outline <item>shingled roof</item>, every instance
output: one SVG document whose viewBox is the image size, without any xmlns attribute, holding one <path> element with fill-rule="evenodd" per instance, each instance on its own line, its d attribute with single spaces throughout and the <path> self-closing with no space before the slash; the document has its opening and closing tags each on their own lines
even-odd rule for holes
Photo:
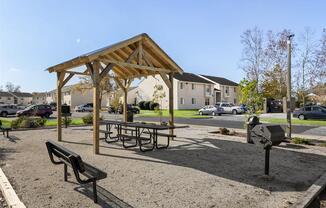
<svg viewBox="0 0 326 208">
<path fill-rule="evenodd" d="M 31 93 L 21 92 L 0 92 L 0 96 L 7 97 L 13 97 L 11 96 L 20 97 L 32 97 L 32 94 Z"/>
<path fill-rule="evenodd" d="M 212 76 L 206 75 L 200 75 L 212 81 L 213 82 L 223 85 L 232 86 L 238 86 L 238 83 L 232 81 L 225 78 Z"/>
<path fill-rule="evenodd" d="M 190 73 L 183 72 L 185 73 L 181 74 L 176 74 L 175 73 L 174 78 L 180 81 L 196 82 L 199 83 L 206 83 L 213 84 L 213 83 L 197 75 Z"/>
</svg>

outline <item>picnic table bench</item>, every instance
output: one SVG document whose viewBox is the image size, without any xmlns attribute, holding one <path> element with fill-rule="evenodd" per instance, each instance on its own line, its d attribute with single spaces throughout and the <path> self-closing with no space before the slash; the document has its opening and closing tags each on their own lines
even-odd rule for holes
<svg viewBox="0 0 326 208">
<path fill-rule="evenodd" d="M 56 143 L 51 141 L 47 141 L 46 144 L 48 152 L 50 159 L 53 164 L 57 165 L 64 164 L 64 181 L 67 181 L 67 168 L 68 166 L 72 168 L 76 179 L 79 184 L 93 183 L 93 192 L 94 202 L 97 203 L 97 196 L 96 181 L 103 179 L 107 177 L 107 173 L 106 173 L 91 165 L 83 161 L 81 157 L 77 154 L 60 145 Z M 83 175 L 86 179 L 82 179 L 79 175 Z"/>
<path fill-rule="evenodd" d="M 153 150 L 154 148 L 159 149 L 168 148 L 170 143 L 170 139 L 177 136 L 172 134 L 159 132 L 159 131 L 180 128 L 185 128 L 189 126 L 176 126 L 160 125 L 152 123 L 132 122 L 127 122 L 110 120 L 106 120 L 101 123 L 106 125 L 106 131 L 110 132 L 109 137 L 112 138 L 111 134 L 113 134 L 111 131 L 113 125 L 117 130 L 117 135 L 113 138 L 117 138 L 114 140 L 105 139 L 107 143 L 118 141 L 119 139 L 123 142 L 123 147 L 127 148 L 134 147 L 139 145 L 140 151 L 144 152 Z M 165 145 L 159 145 L 158 141 L 160 137 L 164 137 L 168 139 Z M 125 141 L 130 141 L 135 140 L 135 144 L 127 145 Z M 148 148 L 144 148 L 144 146 L 149 144 L 153 144 Z M 144 136 L 148 134 L 150 136 Z"/>
<path fill-rule="evenodd" d="M 4 136 L 6 135 L 7 138 L 9 138 L 9 131 L 10 131 L 13 129 L 9 127 L 5 127 L 2 125 L 2 121 L 0 119 L 0 131 L 2 131 Z"/>
</svg>

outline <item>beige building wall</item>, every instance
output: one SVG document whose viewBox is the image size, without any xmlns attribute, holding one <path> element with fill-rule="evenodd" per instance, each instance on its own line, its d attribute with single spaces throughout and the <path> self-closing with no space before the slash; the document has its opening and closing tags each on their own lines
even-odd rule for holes
<svg viewBox="0 0 326 208">
<path fill-rule="evenodd" d="M 44 94 L 42 93 L 38 94 L 33 94 L 32 101 L 33 104 L 46 104 L 47 102 L 47 97 L 45 93 Z"/>
<path fill-rule="evenodd" d="M 218 83 L 219 87 L 220 88 L 216 88 L 221 90 L 221 101 L 230 102 L 230 103 L 239 104 L 237 90 L 237 86 L 233 86 L 219 85 Z M 217 86 L 216 84 L 215 86 Z"/>
<path fill-rule="evenodd" d="M 209 104 L 213 104 L 213 84 L 196 83 L 190 82 L 186 82 L 180 81 L 176 79 L 173 79 L 174 91 L 174 109 L 198 109 L 205 105 L 205 99 L 208 99 Z M 160 76 L 156 76 L 154 77 L 149 77 L 143 80 L 139 85 L 137 89 L 137 101 L 150 101 L 153 99 L 154 87 L 157 83 L 163 85 L 163 90 L 166 95 L 164 99 L 163 97 L 162 104 L 162 109 L 168 109 L 169 105 L 169 90 Z M 210 88 L 210 93 L 206 92 L 206 88 Z M 183 83 L 183 89 L 180 88 L 181 83 Z M 194 85 L 194 89 L 192 89 L 192 85 Z M 183 99 L 183 102 L 180 100 Z"/>
<path fill-rule="evenodd" d="M 177 81 L 177 95 L 176 97 L 178 98 L 177 105 L 177 109 L 198 109 L 202 107 L 207 104 L 213 104 L 213 84 L 191 82 Z"/>
<path fill-rule="evenodd" d="M 0 96 L 0 103 L 7 104 L 13 104 L 14 103 L 13 98 L 13 97 L 4 96 Z"/>
</svg>

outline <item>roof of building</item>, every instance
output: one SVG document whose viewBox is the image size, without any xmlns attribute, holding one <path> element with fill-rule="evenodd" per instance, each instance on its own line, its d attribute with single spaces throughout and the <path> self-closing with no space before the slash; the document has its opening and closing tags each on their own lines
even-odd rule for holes
<svg viewBox="0 0 326 208">
<path fill-rule="evenodd" d="M 32 97 L 32 94 L 31 93 L 23 92 L 0 92 L 0 96 L 7 97 L 14 97 L 12 96 L 17 97 Z"/>
<path fill-rule="evenodd" d="M 238 83 L 232 81 L 222 77 L 218 77 L 206 75 L 200 75 L 216 83 L 223 85 L 234 86 L 238 86 Z"/>
<path fill-rule="evenodd" d="M 188 73 L 184 72 L 183 74 L 176 74 L 175 73 L 174 78 L 180 81 L 196 82 L 199 83 L 207 83 L 211 84 L 213 83 L 199 76 L 192 73 Z"/>
</svg>

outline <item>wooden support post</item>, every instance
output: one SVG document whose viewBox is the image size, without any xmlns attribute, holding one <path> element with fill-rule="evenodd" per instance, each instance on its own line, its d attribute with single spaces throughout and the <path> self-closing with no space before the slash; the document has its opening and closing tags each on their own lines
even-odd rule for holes
<svg viewBox="0 0 326 208">
<path fill-rule="evenodd" d="M 127 122 L 127 114 L 128 116 L 127 110 L 128 112 L 127 105 L 127 101 L 128 91 L 127 84 L 127 80 L 124 80 L 124 85 L 125 87 L 123 88 L 124 96 L 123 111 L 123 117 L 125 122 Z"/>
<path fill-rule="evenodd" d="M 62 141 L 62 117 L 61 113 L 62 99 L 62 85 L 64 78 L 65 73 L 63 72 L 57 72 L 57 90 L 56 94 L 57 112 L 57 139 L 59 142 Z"/>
<path fill-rule="evenodd" d="M 100 85 L 99 72 L 99 62 L 95 61 L 92 65 L 92 71 L 91 69 L 93 84 L 93 107 L 94 105 L 93 112 L 93 148 L 94 154 L 99 154 L 99 122 L 100 116 L 99 114 L 101 105 L 99 101 L 100 90 L 99 83 Z"/>
<path fill-rule="evenodd" d="M 173 91 L 174 93 L 173 86 L 173 73 L 170 73 L 169 76 L 170 87 L 169 88 L 169 125 L 172 126 L 174 125 L 174 96 L 172 95 L 174 95 Z M 174 130 L 172 129 L 170 129 L 170 134 L 174 135 Z"/>
</svg>

